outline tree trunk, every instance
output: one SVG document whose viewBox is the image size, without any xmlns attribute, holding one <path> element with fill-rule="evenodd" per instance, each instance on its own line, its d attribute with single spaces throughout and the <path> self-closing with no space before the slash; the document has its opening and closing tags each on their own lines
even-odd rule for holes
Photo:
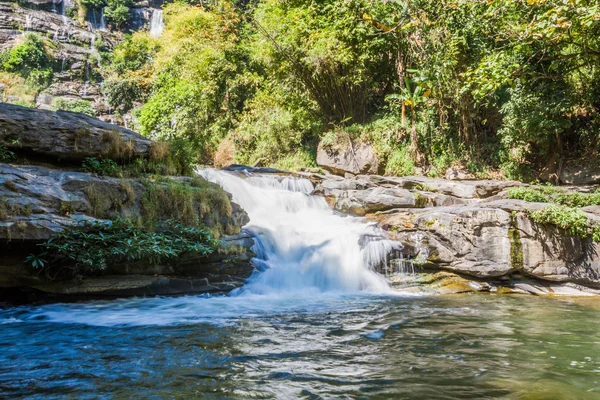
<svg viewBox="0 0 600 400">
<path fill-rule="evenodd" d="M 405 76 L 406 78 L 405 67 L 404 52 L 402 46 L 402 39 L 400 36 L 398 39 L 398 47 L 396 59 L 396 70 L 401 91 L 405 88 Z M 401 106 L 401 115 L 402 127 L 406 126 L 406 106 L 403 100 Z"/>
</svg>

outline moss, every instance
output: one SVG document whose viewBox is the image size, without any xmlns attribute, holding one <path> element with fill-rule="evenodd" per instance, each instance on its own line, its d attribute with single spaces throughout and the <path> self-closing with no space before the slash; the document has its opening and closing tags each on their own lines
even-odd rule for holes
<svg viewBox="0 0 600 400">
<path fill-rule="evenodd" d="M 70 216 L 74 210 L 74 205 L 70 202 L 65 201 L 61 201 L 59 205 L 59 214 L 63 216 Z"/>
<path fill-rule="evenodd" d="M 84 150 L 81 146 L 82 146 L 82 139 L 87 136 L 90 136 L 91 132 L 87 129 L 83 128 L 78 128 L 74 133 L 73 137 L 73 141 L 74 151 L 77 152 Z"/>
<path fill-rule="evenodd" d="M 510 256 L 511 268 L 514 270 L 523 270 L 523 248 L 521 240 L 519 231 L 517 227 L 516 215 L 511 215 L 511 221 L 508 232 L 508 236 L 510 244 Z"/>
<path fill-rule="evenodd" d="M 21 207 L 21 214 L 25 216 L 30 216 L 32 213 L 32 206 L 31 204 L 27 204 L 27 205 Z"/>
<path fill-rule="evenodd" d="M 150 148 L 150 159 L 155 162 L 159 162 L 164 161 L 168 158 L 169 154 L 169 144 L 162 142 L 152 142 Z"/>
<path fill-rule="evenodd" d="M 108 146 L 103 152 L 104 155 L 111 158 L 120 159 L 129 158 L 134 155 L 134 151 L 135 143 L 130 140 L 125 141 L 118 130 L 112 130 L 104 133 L 102 137 L 103 142 L 108 144 Z"/>
<path fill-rule="evenodd" d="M 1 199 L 0 200 L 0 221 L 4 221 L 8 220 L 9 214 L 10 205 L 7 200 Z"/>
<path fill-rule="evenodd" d="M 15 192 L 17 191 L 17 187 L 14 181 L 10 180 L 8 180 L 4 182 L 4 187 L 5 187 L 9 190 Z"/>
<path fill-rule="evenodd" d="M 167 179 L 151 181 L 147 179 L 144 183 L 146 189 L 141 201 L 141 213 L 146 225 L 156 224 L 159 220 L 172 219 L 186 225 L 196 227 L 203 225 L 211 227 L 214 234 L 219 235 L 225 233 L 230 234 L 239 232 L 239 227 L 222 225 L 221 218 L 231 216 L 232 210 L 229 198 L 225 192 L 218 186 L 208 182 L 199 176 L 187 182 Z"/>
<path fill-rule="evenodd" d="M 419 193 L 414 193 L 415 203 L 415 207 L 418 208 L 424 208 L 428 206 L 429 204 L 429 198 Z"/>
</svg>

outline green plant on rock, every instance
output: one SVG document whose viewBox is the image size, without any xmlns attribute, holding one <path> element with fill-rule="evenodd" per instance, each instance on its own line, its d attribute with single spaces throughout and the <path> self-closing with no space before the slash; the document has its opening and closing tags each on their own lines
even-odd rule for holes
<svg viewBox="0 0 600 400">
<path fill-rule="evenodd" d="M 217 243 L 205 229 L 187 226 L 172 220 L 166 220 L 148 230 L 136 226 L 120 218 L 108 223 L 93 221 L 85 221 L 75 226 L 69 227 L 41 245 L 44 251 L 37 255 L 31 255 L 25 260 L 35 268 L 44 270 L 48 278 L 55 279 L 68 278 L 98 273 L 111 266 L 129 262 L 139 262 L 157 264 L 170 261 L 185 255 L 207 255 L 212 253 Z"/>
<path fill-rule="evenodd" d="M 5 147 L 1 145 L 0 146 L 0 162 L 5 162 L 5 163 L 14 161 L 16 158 L 16 154 Z"/>
<path fill-rule="evenodd" d="M 588 219 L 584 213 L 578 209 L 562 206 L 552 205 L 530 213 L 530 218 L 537 223 L 554 225 L 565 230 L 574 236 L 578 236 L 584 238 L 590 236 L 592 229 L 589 225 Z"/>
<path fill-rule="evenodd" d="M 211 183 L 200 177 L 196 177 L 188 182 L 171 179 L 165 179 L 153 181 L 147 180 L 145 184 L 145 192 L 141 200 L 141 213 L 146 225 L 151 226 L 165 219 L 172 219 L 189 226 L 211 225 L 216 236 L 223 233 L 232 234 L 231 229 L 221 226 L 220 218 L 231 216 L 232 210 L 228 195 L 217 185 Z"/>
<path fill-rule="evenodd" d="M 50 107 L 54 110 L 59 111 L 67 111 L 87 114 L 95 117 L 96 112 L 89 101 L 81 100 L 74 100 L 62 98 L 54 98 Z"/>
<path fill-rule="evenodd" d="M 514 188 L 510 188 L 508 192 L 508 198 L 513 199 L 524 200 L 530 202 L 541 202 L 545 203 L 550 201 L 549 197 L 538 189 L 527 187 L 516 187 Z"/>
<path fill-rule="evenodd" d="M 86 172 L 93 173 L 100 175 L 119 176 L 122 172 L 121 168 L 117 164 L 115 161 L 108 159 L 98 159 L 91 157 L 87 157 L 82 163 L 82 170 Z"/>
</svg>

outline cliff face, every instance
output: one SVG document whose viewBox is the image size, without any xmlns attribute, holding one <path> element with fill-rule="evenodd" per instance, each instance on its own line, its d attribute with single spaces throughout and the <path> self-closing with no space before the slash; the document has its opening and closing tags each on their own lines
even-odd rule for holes
<svg viewBox="0 0 600 400">
<path fill-rule="evenodd" d="M 17 106 L 0 104 L 0 145 L 17 153 L 15 163 L 0 163 L 0 288 L 35 289 L 47 293 L 76 296 L 109 296 L 225 292 L 241 285 L 254 269 L 250 263 L 252 239 L 240 230 L 248 221 L 247 214 L 216 185 L 203 181 L 197 191 L 198 197 L 188 199 L 201 225 L 206 227 L 221 239 L 217 250 L 212 256 L 198 256 L 190 254 L 174 263 L 162 265 L 152 265 L 133 262 L 110 266 L 102 276 L 59 282 L 49 280 L 24 262 L 27 255 L 40 253 L 37 245 L 69 227 L 84 221 L 106 221 L 117 217 L 144 222 L 149 213 L 159 215 L 169 212 L 150 198 L 148 193 L 161 189 L 167 197 L 171 188 L 180 188 L 190 183 L 191 177 L 163 177 L 117 178 L 82 172 L 76 166 L 84 157 L 110 157 L 115 155 L 115 141 L 129 149 L 127 156 L 129 161 L 151 158 L 153 142 L 135 133 L 81 114 L 35 110 Z M 35 157 L 40 157 L 45 165 L 21 165 L 40 162 Z M 214 201 L 224 203 L 215 208 Z"/>
<path fill-rule="evenodd" d="M 116 117 L 108 105 L 101 91 L 102 78 L 99 68 L 101 60 L 101 52 L 110 52 L 124 37 L 124 33 L 149 29 L 154 14 L 160 12 L 161 1 L 141 1 L 134 3 L 134 7 L 130 8 L 128 21 L 118 30 L 104 26 L 98 20 L 100 16 L 91 11 L 83 14 L 83 18 L 78 18 L 77 14 L 76 3 L 66 0 L 25 0 L 18 2 L 0 2 L 0 51 L 9 49 L 20 43 L 27 32 L 35 33 L 50 40 L 52 45 L 48 47 L 57 65 L 54 68 L 52 83 L 34 98 L 35 108 L 50 109 L 55 99 L 89 101 L 98 119 L 120 124 L 123 120 Z M 9 102 L 24 102 L 29 101 L 20 94 L 10 90 L 11 81 L 0 79 L 0 97 Z"/>
</svg>

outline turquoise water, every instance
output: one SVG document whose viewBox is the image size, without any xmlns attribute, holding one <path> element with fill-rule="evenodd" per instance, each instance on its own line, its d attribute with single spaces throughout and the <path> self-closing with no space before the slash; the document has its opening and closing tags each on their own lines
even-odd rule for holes
<svg viewBox="0 0 600 400">
<path fill-rule="evenodd" d="M 17 307 L 0 310 L 0 398 L 63 399 L 127 399 L 131 398 L 180 399 L 321 399 L 600 399 L 600 306 L 598 300 L 581 301 L 487 295 L 414 297 L 385 295 L 307 293 L 303 296 L 189 297 L 140 299 Z"/>
</svg>

